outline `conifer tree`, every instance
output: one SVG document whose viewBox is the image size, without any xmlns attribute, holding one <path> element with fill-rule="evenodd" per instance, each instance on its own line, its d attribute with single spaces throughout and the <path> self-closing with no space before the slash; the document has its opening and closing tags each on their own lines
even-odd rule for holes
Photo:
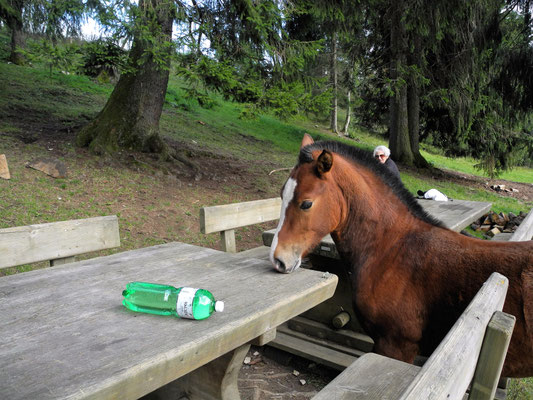
<svg viewBox="0 0 533 400">
<path fill-rule="evenodd" d="M 140 0 L 135 12 L 133 43 L 129 56 L 129 67 L 122 74 L 106 104 L 97 117 L 81 130 L 76 139 L 78 145 L 88 147 L 96 154 L 111 153 L 121 148 L 160 153 L 163 158 L 168 158 L 170 150 L 159 134 L 159 123 L 168 83 L 170 63 L 173 48 L 171 40 L 173 22 L 175 15 L 175 7 L 172 2 L 165 0 Z"/>
</svg>

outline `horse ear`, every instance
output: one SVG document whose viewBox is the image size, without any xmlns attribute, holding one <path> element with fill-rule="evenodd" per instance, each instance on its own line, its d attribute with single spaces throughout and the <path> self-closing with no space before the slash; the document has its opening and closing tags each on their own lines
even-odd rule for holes
<svg viewBox="0 0 533 400">
<path fill-rule="evenodd" d="M 314 142 L 313 138 L 307 133 L 305 133 L 301 144 L 301 148 L 302 148 L 310 144 L 313 144 Z"/>
<path fill-rule="evenodd" d="M 333 163 L 333 158 L 332 153 L 326 150 L 323 150 L 317 160 L 317 169 L 320 175 L 321 175 L 328 172 L 331 168 Z"/>
</svg>

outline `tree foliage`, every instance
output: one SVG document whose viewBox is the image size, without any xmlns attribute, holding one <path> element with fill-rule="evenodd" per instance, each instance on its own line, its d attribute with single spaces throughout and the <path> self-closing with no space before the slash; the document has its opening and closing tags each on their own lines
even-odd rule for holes
<svg viewBox="0 0 533 400">
<path fill-rule="evenodd" d="M 308 0 L 196 0 L 180 1 L 146 0 L 138 3 L 127 0 L 0 0 L 0 17 L 10 27 L 21 23 L 26 31 L 44 35 L 52 40 L 52 47 L 42 44 L 41 56 L 54 68 L 60 68 L 59 59 L 68 56 L 57 42 L 61 36 L 76 34 L 85 15 L 98 19 L 111 38 L 82 46 L 85 73 L 94 75 L 104 70 L 107 75 L 120 69 L 124 77 L 134 75 L 148 64 L 162 71 L 169 71 L 172 55 L 173 69 L 189 83 L 185 93 L 207 108 L 217 105 L 210 93 L 218 92 L 226 98 L 243 104 L 243 118 L 255 117 L 260 110 L 268 110 L 285 119 L 304 113 L 325 120 L 329 116 L 332 129 L 336 131 L 337 107 L 347 109 L 345 132 L 352 115 L 356 122 L 384 132 L 396 159 L 408 164 L 427 166 L 418 148 L 426 142 L 441 148 L 450 155 L 472 155 L 480 160 L 479 166 L 492 174 L 519 164 L 532 163 L 533 55 L 531 36 L 531 0 L 481 0 L 477 2 L 448 1 L 372 0 L 319 2 Z M 176 29 L 173 43 L 168 35 L 159 35 L 162 19 L 142 8 L 150 4 L 165 8 L 166 21 L 172 20 Z M 124 54 L 117 43 L 126 43 L 130 49 L 129 63 L 124 62 Z"/>
<path fill-rule="evenodd" d="M 60 39 L 65 37 L 78 36 L 80 32 L 81 23 L 90 3 L 85 3 L 84 0 L 0 0 L 0 19 L 5 22 L 11 31 L 11 51 L 10 60 L 16 64 L 24 64 L 23 52 L 25 45 L 25 35 L 30 34 L 45 37 L 55 43 Z"/>
</svg>

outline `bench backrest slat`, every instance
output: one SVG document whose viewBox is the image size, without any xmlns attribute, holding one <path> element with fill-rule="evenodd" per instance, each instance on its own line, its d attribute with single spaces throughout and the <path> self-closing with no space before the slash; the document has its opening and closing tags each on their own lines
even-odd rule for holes
<svg viewBox="0 0 533 400">
<path fill-rule="evenodd" d="M 116 216 L 104 216 L 92 218 L 31 225 L 27 226 L 0 229 L 0 268 L 4 268 L 42 261 L 52 260 L 120 246 L 120 241 L 118 225 L 118 220 Z"/>
<path fill-rule="evenodd" d="M 217 206 L 205 207 L 200 210 L 200 224 L 201 232 L 206 234 L 209 233 L 225 231 L 246 226 L 279 219 L 281 207 L 281 197 L 268 199 L 237 203 Z"/>
<path fill-rule="evenodd" d="M 493 273 L 477 294 L 446 336 L 402 395 L 401 400 L 414 400 L 430 398 L 435 399 L 455 399 L 462 398 L 473 376 L 483 340 L 486 328 L 495 311 L 502 311 L 508 287 L 508 279 L 499 273 Z"/>
<path fill-rule="evenodd" d="M 509 239 L 509 241 L 524 241 L 531 240 L 533 236 L 533 207 L 529 212 L 527 216 L 521 223 L 518 227 L 517 230 L 513 233 Z"/>
</svg>

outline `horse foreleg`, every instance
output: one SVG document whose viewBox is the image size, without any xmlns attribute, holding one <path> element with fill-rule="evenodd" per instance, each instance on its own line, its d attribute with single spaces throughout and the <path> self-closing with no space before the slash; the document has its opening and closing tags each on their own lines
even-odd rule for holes
<svg viewBox="0 0 533 400">
<path fill-rule="evenodd" d="M 374 338 L 374 347 L 373 352 L 392 358 L 412 364 L 419 351 L 419 346 L 417 343 L 411 342 L 402 338 L 397 338 L 391 336 Z"/>
</svg>

